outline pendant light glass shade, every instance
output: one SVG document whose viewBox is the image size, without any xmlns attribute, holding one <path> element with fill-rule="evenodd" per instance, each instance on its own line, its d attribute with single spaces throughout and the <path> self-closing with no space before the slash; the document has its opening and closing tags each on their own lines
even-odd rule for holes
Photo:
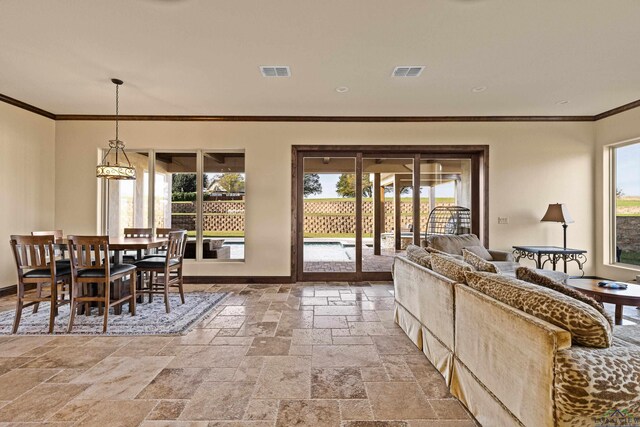
<svg viewBox="0 0 640 427">
<path fill-rule="evenodd" d="M 123 141 L 119 140 L 118 134 L 119 128 L 119 86 L 123 84 L 123 81 L 118 79 L 111 79 L 116 86 L 116 117 L 115 121 L 116 127 L 116 135 L 115 139 L 109 141 L 109 148 L 103 157 L 101 164 L 96 167 L 96 176 L 100 178 L 118 180 L 136 180 L 136 173 L 135 169 L 131 164 L 124 149 L 125 145 Z M 115 163 L 109 163 L 109 157 L 112 152 L 115 159 Z M 126 164 L 120 162 L 124 157 Z"/>
</svg>

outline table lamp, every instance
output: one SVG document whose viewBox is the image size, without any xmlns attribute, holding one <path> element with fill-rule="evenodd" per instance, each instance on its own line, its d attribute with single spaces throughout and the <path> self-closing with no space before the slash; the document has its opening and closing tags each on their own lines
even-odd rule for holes
<svg viewBox="0 0 640 427">
<path fill-rule="evenodd" d="M 541 222 L 558 222 L 562 223 L 564 234 L 564 249 L 567 249 L 567 228 L 569 223 L 574 223 L 573 219 L 569 213 L 565 204 L 558 203 L 556 204 L 549 204 L 548 208 L 545 214 L 541 220 Z"/>
</svg>

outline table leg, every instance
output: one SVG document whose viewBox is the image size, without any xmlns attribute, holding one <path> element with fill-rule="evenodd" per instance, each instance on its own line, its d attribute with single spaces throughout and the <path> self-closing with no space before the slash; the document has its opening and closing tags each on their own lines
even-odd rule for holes
<svg viewBox="0 0 640 427">
<path fill-rule="evenodd" d="M 538 269 L 542 269 L 541 256 L 540 252 L 539 254 L 538 252 L 537 259 L 536 268 Z"/>
<path fill-rule="evenodd" d="M 113 256 L 114 260 L 114 264 L 122 264 L 123 262 L 123 255 L 122 251 L 118 250 L 113 250 L 114 254 Z"/>
<path fill-rule="evenodd" d="M 619 304 L 616 304 L 615 309 L 615 324 L 618 325 L 622 325 L 623 323 L 623 318 L 622 320 L 623 314 L 623 305 Z"/>
</svg>

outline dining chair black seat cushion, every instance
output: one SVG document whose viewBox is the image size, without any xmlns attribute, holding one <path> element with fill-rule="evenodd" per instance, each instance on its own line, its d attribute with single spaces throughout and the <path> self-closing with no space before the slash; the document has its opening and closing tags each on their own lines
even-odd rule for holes
<svg viewBox="0 0 640 427">
<path fill-rule="evenodd" d="M 155 258 L 159 257 L 162 258 L 166 257 L 166 251 L 158 251 L 157 253 L 153 253 L 149 254 L 143 256 L 143 259 Z"/>
<path fill-rule="evenodd" d="M 70 260 L 68 259 L 62 259 L 60 260 L 56 260 L 56 267 L 57 269 L 65 267 L 69 267 L 70 269 Z"/>
<path fill-rule="evenodd" d="M 24 275 L 25 278 L 50 278 L 50 269 L 35 269 L 27 272 Z M 56 264 L 56 273 L 57 277 L 68 275 L 71 273 L 70 266 L 68 265 L 65 267 L 60 267 Z"/>
<path fill-rule="evenodd" d="M 136 266 L 131 264 L 112 264 L 110 267 L 110 275 L 113 276 L 120 274 L 132 272 L 136 270 Z M 85 269 L 78 271 L 77 275 L 81 278 L 101 278 L 105 277 L 103 269 Z"/>
<path fill-rule="evenodd" d="M 150 268 L 163 268 L 166 263 L 166 257 L 153 257 L 147 258 L 142 260 L 135 263 L 136 266 L 141 269 Z M 179 264 L 180 261 L 177 259 L 169 259 L 169 267 Z"/>
</svg>

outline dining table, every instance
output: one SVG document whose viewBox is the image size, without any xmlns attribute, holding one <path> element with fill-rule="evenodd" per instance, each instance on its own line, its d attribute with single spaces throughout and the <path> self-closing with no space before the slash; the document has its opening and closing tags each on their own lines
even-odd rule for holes
<svg viewBox="0 0 640 427">
<path fill-rule="evenodd" d="M 137 251 L 137 259 L 142 258 L 142 252 L 167 246 L 168 242 L 168 237 L 153 237 L 149 238 L 131 237 L 109 237 L 109 250 L 113 252 L 113 264 L 119 264 L 123 263 L 123 255 L 124 251 L 133 250 Z M 56 239 L 56 245 L 64 246 L 68 245 L 68 241 L 65 237 L 60 239 Z"/>
</svg>

